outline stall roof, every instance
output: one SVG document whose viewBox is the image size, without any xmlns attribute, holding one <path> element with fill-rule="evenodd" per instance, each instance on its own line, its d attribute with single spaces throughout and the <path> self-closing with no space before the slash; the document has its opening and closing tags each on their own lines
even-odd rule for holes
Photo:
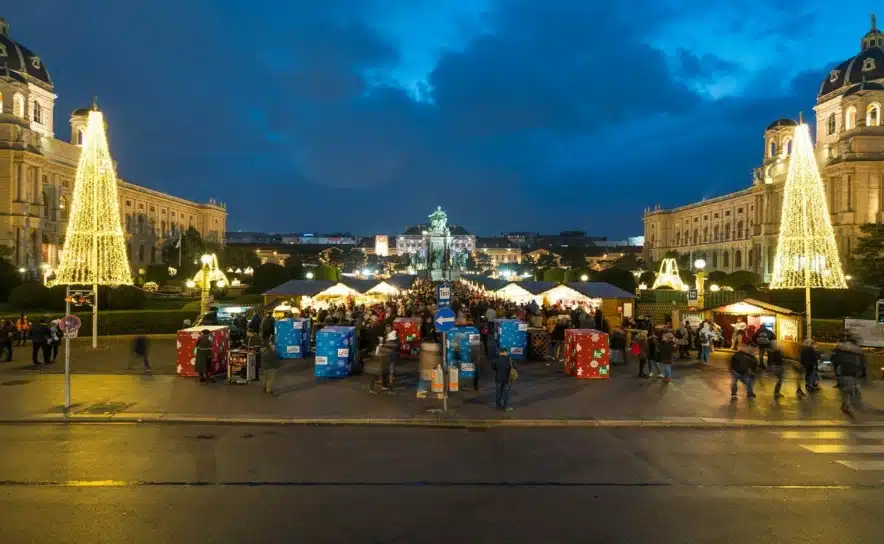
<svg viewBox="0 0 884 544">
<path fill-rule="evenodd" d="M 487 290 L 492 291 L 498 290 L 507 285 L 508 281 L 484 277 L 486 276 L 474 275 L 463 275 L 462 278 L 468 281 L 476 283 L 482 286 Z"/>
<path fill-rule="evenodd" d="M 379 284 L 380 282 L 376 280 L 362 279 L 346 277 L 342 277 L 337 283 L 340 283 L 362 294 L 363 294 Z"/>
<path fill-rule="evenodd" d="M 385 281 L 389 284 L 401 290 L 411 289 L 415 280 L 417 276 L 408 274 L 395 274 L 397 275 L 392 275 Z"/>
<path fill-rule="evenodd" d="M 636 298 L 635 294 L 626 291 L 609 283 L 603 282 L 573 282 L 565 285 L 584 295 L 591 298 L 613 299 L 632 299 Z"/>
<path fill-rule="evenodd" d="M 772 313 L 787 315 L 801 315 L 798 313 L 786 308 L 781 307 L 765 302 L 750 298 L 747 298 L 742 300 L 719 306 L 705 308 L 700 311 L 725 311 L 726 308 L 739 304 L 744 304 L 754 306 Z"/>
<path fill-rule="evenodd" d="M 294 296 L 307 296 L 312 297 L 332 287 L 336 282 L 325 280 L 291 280 L 262 294 L 265 296 L 287 297 Z"/>
<path fill-rule="evenodd" d="M 534 295 L 539 295 L 560 285 L 558 282 L 548 281 L 519 281 L 514 283 Z"/>
</svg>

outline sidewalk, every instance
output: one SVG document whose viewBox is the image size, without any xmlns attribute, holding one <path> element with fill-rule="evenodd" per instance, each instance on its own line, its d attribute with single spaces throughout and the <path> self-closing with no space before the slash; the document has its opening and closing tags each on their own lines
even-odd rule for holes
<svg viewBox="0 0 884 544">
<path fill-rule="evenodd" d="M 72 410 L 66 415 L 63 410 L 64 376 L 53 373 L 4 371 L 0 377 L 0 420 L 7 422 L 40 421 L 145 421 L 344 424 L 473 425 L 697 426 L 708 427 L 753 426 L 824 426 L 858 424 L 884 426 L 884 383 L 877 382 L 864 387 L 865 408 L 853 421 L 840 412 L 838 393 L 826 379 L 821 391 L 799 401 L 795 395 L 795 377 L 789 377 L 782 388 L 786 398 L 776 401 L 772 397 L 774 379 L 764 378 L 756 384 L 757 399 L 749 402 L 741 385 L 738 401 L 730 401 L 730 376 L 726 369 L 728 353 L 717 353 L 708 369 L 691 363 L 675 364 L 673 381 L 634 379 L 635 366 L 614 368 L 610 380 L 587 381 L 565 377 L 558 366 L 523 362 L 510 399 L 516 411 L 506 414 L 494 409 L 493 383 L 485 379 L 480 392 L 452 392 L 447 413 L 441 413 L 442 400 L 415 398 L 414 362 L 402 366 L 403 375 L 392 392 L 368 395 L 366 377 L 357 377 L 318 383 L 313 376 L 311 361 L 284 361 L 274 382 L 274 395 L 266 395 L 259 383 L 239 387 L 222 382 L 201 385 L 197 380 L 165 375 L 75 374 L 72 379 Z"/>
</svg>

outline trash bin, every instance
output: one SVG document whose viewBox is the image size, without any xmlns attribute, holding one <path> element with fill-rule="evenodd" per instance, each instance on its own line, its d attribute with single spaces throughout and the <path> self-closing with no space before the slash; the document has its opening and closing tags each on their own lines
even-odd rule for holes
<svg viewBox="0 0 884 544">
<path fill-rule="evenodd" d="M 434 369 L 438 367 L 441 368 L 442 360 L 441 344 L 430 342 L 423 342 L 421 344 L 418 362 L 419 379 L 417 393 L 418 398 L 426 398 L 427 394 L 430 389 L 433 376 Z"/>
</svg>

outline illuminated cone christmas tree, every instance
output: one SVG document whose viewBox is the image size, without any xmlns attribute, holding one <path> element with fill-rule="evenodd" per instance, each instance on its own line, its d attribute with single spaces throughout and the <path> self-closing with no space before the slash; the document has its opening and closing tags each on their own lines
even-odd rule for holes
<svg viewBox="0 0 884 544">
<path fill-rule="evenodd" d="M 807 308 L 807 337 L 811 338 L 810 317 L 810 288 L 843 289 L 847 288 L 830 219 L 823 183 L 819 174 L 807 125 L 802 123 L 796 127 L 793 142 L 793 151 L 785 185 L 777 249 L 774 261 L 773 277 L 770 284 L 770 289 L 784 289 L 805 288 Z"/>
<path fill-rule="evenodd" d="M 88 123 L 78 166 L 63 252 L 54 283 L 70 285 L 107 285 L 114 286 L 132 283 L 124 235 L 121 225 L 117 192 L 117 180 L 112 159 L 109 152 L 102 113 L 95 109 L 89 112 Z"/>
</svg>

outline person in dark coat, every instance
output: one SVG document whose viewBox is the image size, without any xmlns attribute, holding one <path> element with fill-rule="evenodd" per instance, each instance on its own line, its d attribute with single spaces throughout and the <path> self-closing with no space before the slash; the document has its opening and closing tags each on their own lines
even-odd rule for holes
<svg viewBox="0 0 884 544">
<path fill-rule="evenodd" d="M 256 332 L 250 329 L 247 333 L 244 343 L 245 348 L 255 353 L 255 380 L 259 380 L 262 361 L 262 343 Z"/>
<path fill-rule="evenodd" d="M 767 371 L 774 375 L 777 379 L 777 380 L 774 390 L 774 399 L 782 398 L 781 389 L 784 377 L 785 370 L 783 352 L 779 349 L 776 340 L 769 345 Z"/>
<path fill-rule="evenodd" d="M 638 348 L 639 369 L 637 377 L 642 378 L 646 378 L 649 376 L 645 371 L 646 366 L 648 366 L 648 352 L 649 348 L 647 331 L 643 330 L 638 330 L 635 335 L 634 341 Z"/>
<path fill-rule="evenodd" d="M 752 399 L 756 396 L 753 391 L 752 387 L 754 380 L 754 373 L 758 366 L 758 361 L 754 354 L 754 348 L 747 344 L 742 344 L 738 350 L 734 354 L 731 359 L 731 370 L 732 374 L 731 397 L 734 401 L 737 397 L 737 386 L 738 382 L 743 382 L 747 389 L 748 398 Z"/>
<path fill-rule="evenodd" d="M 51 362 L 51 347 L 49 342 L 51 333 L 45 319 L 40 319 L 38 323 L 31 328 L 32 350 L 32 361 L 34 365 L 39 365 L 38 357 L 38 353 L 42 351 L 43 364 L 47 364 Z"/>
<path fill-rule="evenodd" d="M 670 382 L 672 373 L 671 369 L 673 361 L 675 349 L 675 339 L 673 334 L 668 329 L 664 329 L 660 337 L 658 348 L 659 360 L 663 368 L 664 382 Z"/>
<path fill-rule="evenodd" d="M 199 375 L 200 382 L 207 382 L 212 381 L 209 374 L 212 356 L 212 350 L 213 342 L 210 330 L 205 329 L 201 333 L 196 345 L 196 369 Z"/>
<path fill-rule="evenodd" d="M 248 324 L 248 329 L 253 331 L 257 334 L 259 332 L 261 324 L 261 318 L 260 314 L 256 312 L 251 319 Z"/>
<path fill-rule="evenodd" d="M 509 405 L 509 397 L 512 384 L 511 381 L 511 370 L 516 368 L 514 363 L 504 349 L 497 358 L 492 361 L 492 368 L 495 375 L 496 395 L 495 399 L 497 408 L 509 412 L 513 410 Z"/>
<path fill-rule="evenodd" d="M 835 371 L 842 399 L 841 410 L 852 416 L 859 392 L 859 379 L 865 372 L 865 358 L 861 348 L 847 338 L 837 344 L 833 350 L 830 359 Z"/>
<path fill-rule="evenodd" d="M 136 359 L 141 359 L 143 363 L 143 370 L 147 372 L 151 371 L 151 367 L 149 363 L 148 354 L 148 340 L 144 335 L 139 335 L 134 339 L 133 346 L 133 353 Z"/>
<path fill-rule="evenodd" d="M 0 321 L 0 357 L 2 357 L 5 351 L 6 355 L 4 362 L 10 362 L 12 358 L 13 347 L 17 331 L 12 322 L 8 320 Z"/>
<path fill-rule="evenodd" d="M 805 385 L 808 392 L 818 389 L 819 377 L 818 368 L 818 364 L 820 356 L 816 343 L 812 340 L 807 340 L 801 350 L 799 357 L 800 364 L 805 374 Z M 805 396 L 799 381 L 797 387 L 797 395 L 801 397 Z"/>
<path fill-rule="evenodd" d="M 265 345 L 270 343 L 270 340 L 274 333 L 275 320 L 270 312 L 268 311 L 260 325 L 261 331 L 261 338 Z"/>
</svg>

